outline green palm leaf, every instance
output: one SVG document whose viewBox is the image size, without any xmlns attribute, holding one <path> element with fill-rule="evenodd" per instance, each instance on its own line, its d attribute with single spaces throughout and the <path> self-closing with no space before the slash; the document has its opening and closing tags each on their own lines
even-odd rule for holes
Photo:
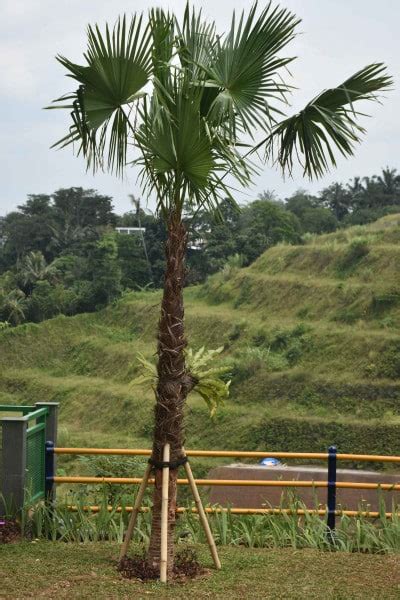
<svg viewBox="0 0 400 600">
<path fill-rule="evenodd" d="M 242 14 L 237 25 L 234 13 L 230 30 L 222 43 L 218 40 L 207 61 L 203 65 L 207 78 L 205 86 L 215 88 L 207 93 L 209 101 L 209 117 L 217 122 L 225 119 L 229 122 L 230 131 L 234 133 L 236 125 L 240 124 L 251 135 L 256 128 L 268 129 L 273 112 L 279 112 L 275 105 L 271 106 L 271 97 L 275 100 L 284 99 L 285 94 L 290 88 L 281 79 L 279 73 L 293 59 L 278 57 L 278 52 L 293 39 L 295 29 L 300 21 L 286 9 L 271 8 L 271 2 L 256 18 L 257 4 L 255 2 L 246 20 Z"/>
<path fill-rule="evenodd" d="M 126 163 L 127 140 L 130 127 L 129 116 L 124 110 L 124 106 L 134 103 L 148 81 L 151 73 L 151 36 L 150 25 L 142 29 L 142 17 L 134 17 L 128 27 L 124 16 L 117 23 L 111 32 L 108 25 L 103 35 L 97 26 L 88 28 L 88 49 L 85 55 L 87 65 L 78 65 L 61 56 L 56 58 L 67 70 L 70 76 L 80 84 L 77 91 L 57 99 L 53 103 L 64 103 L 50 108 L 70 108 L 73 123 L 68 134 L 54 145 L 63 147 L 75 142 L 79 143 L 78 154 L 81 150 L 87 159 L 88 166 L 94 168 L 103 167 L 105 155 L 109 169 L 120 172 Z M 64 104 L 65 100 L 71 100 L 71 104 Z"/>
<path fill-rule="evenodd" d="M 362 114 L 354 109 L 354 104 L 362 100 L 377 100 L 377 92 L 390 88 L 393 80 L 387 75 L 386 68 L 382 63 L 369 65 L 349 78 L 340 86 L 324 91 L 309 103 L 302 111 L 278 124 L 271 135 L 265 140 L 267 155 L 272 156 L 276 155 L 277 161 L 284 171 L 291 173 L 295 159 L 298 159 L 304 170 L 304 174 L 311 178 L 320 176 L 332 166 L 336 166 L 335 149 L 344 156 L 353 155 L 355 143 L 359 142 L 361 134 L 366 130 L 355 119 Z"/>
<path fill-rule="evenodd" d="M 179 215 L 184 200 L 199 207 L 216 208 L 222 196 L 233 198 L 224 177 L 229 173 L 239 184 L 247 186 L 256 171 L 248 155 L 264 145 L 267 157 L 275 158 L 284 170 L 291 171 L 295 160 L 299 159 L 308 177 L 318 177 L 336 163 L 335 152 L 350 156 L 364 129 L 357 123 L 356 101 L 376 99 L 376 93 L 389 87 L 391 80 L 382 64 L 369 65 L 336 88 L 324 91 L 295 116 L 285 119 L 277 105 L 291 88 L 281 77 L 291 58 L 280 57 L 279 53 L 294 37 L 299 20 L 287 10 L 269 5 L 259 12 L 255 3 L 246 15 L 234 18 L 226 36 L 217 36 L 214 22 L 204 23 L 199 10 L 186 8 L 182 22 L 171 14 L 158 9 L 150 10 L 147 25 L 142 25 L 142 17 L 133 17 L 128 27 L 125 17 L 102 34 L 97 26 L 88 28 L 88 46 L 85 65 L 78 65 L 63 57 L 57 57 L 68 73 L 79 85 L 77 90 L 58 99 L 53 107 L 70 109 L 72 123 L 68 134 L 56 144 L 61 147 L 74 144 L 84 156 L 88 167 L 103 168 L 121 173 L 127 163 L 128 138 L 140 157 L 131 163 L 141 165 L 139 177 L 144 190 L 157 193 L 158 207 L 166 217 L 173 210 Z M 245 145 L 240 136 L 244 131 L 253 137 L 262 130 L 269 136 L 244 155 Z"/>
</svg>

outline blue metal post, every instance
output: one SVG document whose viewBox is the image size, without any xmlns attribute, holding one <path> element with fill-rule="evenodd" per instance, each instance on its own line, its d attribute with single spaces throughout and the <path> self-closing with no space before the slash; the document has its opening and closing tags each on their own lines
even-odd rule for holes
<svg viewBox="0 0 400 600">
<path fill-rule="evenodd" d="M 51 503 L 54 499 L 54 486 L 55 464 L 54 441 L 46 441 L 45 448 L 45 495 L 46 501 Z"/>
<path fill-rule="evenodd" d="M 328 475 L 327 498 L 327 505 L 328 515 L 327 519 L 328 533 L 331 538 L 335 528 L 336 506 L 336 490 L 337 468 L 337 450 L 336 446 L 330 446 L 328 450 Z"/>
</svg>

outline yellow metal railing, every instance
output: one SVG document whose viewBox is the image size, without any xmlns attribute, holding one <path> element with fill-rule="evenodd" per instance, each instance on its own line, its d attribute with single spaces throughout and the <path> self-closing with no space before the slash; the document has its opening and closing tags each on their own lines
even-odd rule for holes
<svg viewBox="0 0 400 600">
<path fill-rule="evenodd" d="M 185 450 L 186 456 L 193 457 L 235 458 L 263 458 L 267 457 L 280 458 L 303 459 L 328 459 L 329 453 L 283 452 L 240 451 L 200 450 Z M 54 452 L 58 454 L 95 455 L 115 455 L 138 456 L 151 456 L 152 451 L 149 449 L 127 449 L 95 448 L 83 448 L 55 447 Z M 400 463 L 400 456 L 375 455 L 357 454 L 349 454 L 337 453 L 337 460 L 347 460 L 377 462 L 387 462 Z"/>
<path fill-rule="evenodd" d="M 329 512 L 325 509 L 296 509 L 274 508 L 235 508 L 213 507 L 204 507 L 205 512 L 209 514 L 228 513 L 235 515 L 273 515 L 286 514 L 291 515 L 295 514 L 299 516 L 312 515 L 324 516 Z M 335 510 L 336 516 L 359 516 L 371 518 L 377 518 L 383 515 L 378 511 Z M 81 510 L 89 512 L 97 513 L 105 509 L 97 505 L 85 506 L 84 507 L 72 505 L 68 507 L 71 511 L 76 512 Z M 132 512 L 133 506 L 118 507 L 108 506 L 107 509 L 110 512 L 115 512 L 119 513 L 123 511 L 128 512 Z M 198 514 L 197 508 L 178 507 L 175 513 L 183 514 L 188 512 Z M 139 512 L 143 513 L 147 513 L 151 511 L 150 507 L 140 507 Z M 392 517 L 393 512 L 385 512 L 384 515 L 388 518 Z"/>
<path fill-rule="evenodd" d="M 324 488 L 328 487 L 328 481 L 309 480 L 305 481 L 301 480 L 253 480 L 231 479 L 195 479 L 195 484 L 203 486 L 254 486 L 277 487 L 307 487 Z M 107 483 L 120 485 L 127 484 L 139 484 L 143 482 L 142 478 L 112 477 L 59 476 L 58 476 L 53 477 L 54 483 L 91 484 L 98 484 Z M 400 484 L 394 484 L 359 482 L 337 482 L 335 487 L 350 489 L 380 489 L 388 491 L 400 490 Z M 177 479 L 177 485 L 188 485 L 188 479 Z M 149 479 L 148 484 L 154 484 L 155 479 Z"/>
<path fill-rule="evenodd" d="M 233 514 L 279 514 L 284 513 L 301 515 L 310 514 L 327 515 L 334 524 L 334 515 L 363 516 L 377 518 L 381 514 L 375 511 L 336 510 L 334 495 L 333 500 L 329 501 L 329 494 L 332 498 L 332 489 L 347 489 L 400 491 L 400 483 L 345 482 L 336 482 L 336 465 L 334 482 L 317 480 L 254 480 L 232 479 L 196 479 L 195 484 L 202 486 L 235 486 L 313 488 L 328 488 L 328 510 L 322 509 L 301 509 L 295 510 L 279 508 L 207 508 L 207 513 L 215 513 L 227 511 Z M 239 458 L 262 458 L 269 457 L 291 459 L 305 459 L 328 460 L 328 464 L 332 457 L 331 453 L 285 452 L 199 450 L 187 450 L 186 454 L 190 457 Z M 152 451 L 148 449 L 77 448 L 57 447 L 50 450 L 57 454 L 84 455 L 151 456 Z M 78 476 L 51 476 L 51 483 L 86 484 L 140 484 L 143 480 L 139 477 L 100 477 Z M 337 453 L 333 447 L 335 460 L 343 460 L 391 463 L 400 463 L 400 456 Z M 88 506 L 83 509 L 97 512 L 101 509 L 96 506 Z M 179 507 L 176 512 L 183 513 L 189 510 L 196 512 L 196 508 L 190 509 Z M 184 486 L 189 483 L 187 479 L 178 479 L 177 483 Z M 148 512 L 148 507 L 142 507 L 141 512 Z M 391 517 L 394 513 L 386 512 L 386 517 Z M 131 511 L 133 507 L 125 507 L 124 510 Z M 78 510 L 78 507 L 71 506 L 70 510 Z M 155 482 L 154 478 L 148 481 L 151 485 Z"/>
</svg>

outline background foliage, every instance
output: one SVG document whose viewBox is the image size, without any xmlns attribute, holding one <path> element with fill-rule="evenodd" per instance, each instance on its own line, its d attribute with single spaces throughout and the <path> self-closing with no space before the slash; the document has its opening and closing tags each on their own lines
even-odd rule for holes
<svg viewBox="0 0 400 600">
<path fill-rule="evenodd" d="M 0 220 L 0 320 L 15 325 L 28 321 L 38 322 L 59 314 L 71 315 L 83 312 L 92 312 L 112 302 L 126 290 L 161 287 L 163 278 L 165 229 L 161 220 L 139 207 L 141 202 L 134 199 L 134 210 L 121 215 L 115 214 L 111 197 L 80 188 L 59 189 L 51 195 L 29 195 L 26 202 Z M 188 207 L 185 212 L 185 220 L 190 232 L 187 284 L 201 283 L 210 275 L 223 269 L 227 276 L 233 265 L 248 266 L 269 248 L 281 242 L 300 244 L 307 240 L 308 235 L 332 232 L 349 226 L 369 223 L 386 214 L 400 212 L 400 177 L 395 169 L 385 168 L 381 174 L 370 177 L 356 177 L 346 185 L 336 182 L 314 196 L 301 189 L 283 201 L 272 191 L 264 191 L 258 198 L 237 210 L 228 198 L 220 204 L 219 215 L 203 210 L 195 213 Z M 364 240 L 355 240 L 348 253 L 336 267 L 342 274 L 368 251 Z M 117 234 L 115 226 L 145 227 L 144 236 Z M 376 298 L 376 311 L 385 302 L 394 302 L 395 298 Z"/>
</svg>

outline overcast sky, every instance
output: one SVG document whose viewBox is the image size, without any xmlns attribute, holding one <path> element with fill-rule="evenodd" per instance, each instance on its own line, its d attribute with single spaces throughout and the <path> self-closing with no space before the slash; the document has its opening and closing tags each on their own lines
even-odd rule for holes
<svg viewBox="0 0 400 600">
<path fill-rule="evenodd" d="M 1 105 L 0 118 L 0 159 L 1 181 L 0 214 L 5 214 L 24 201 L 29 193 L 50 193 L 58 188 L 76 186 L 95 188 L 101 193 L 112 195 L 117 212 L 129 210 L 128 192 L 139 195 L 134 169 L 123 182 L 105 174 L 87 175 L 83 159 L 72 156 L 70 149 L 60 151 L 50 150 L 51 144 L 65 134 L 68 122 L 67 114 L 62 111 L 45 111 L 41 109 L 53 99 L 73 89 L 73 81 L 64 77 L 63 68 L 53 58 L 58 52 L 79 63 L 85 46 L 85 28 L 88 23 L 113 23 L 118 15 L 143 10 L 155 5 L 172 8 L 177 12 L 182 12 L 185 0 L 168 1 L 144 0 L 140 3 L 126 0 L 2 0 L 0 28 Z M 282 181 L 279 172 L 266 166 L 248 193 L 237 197 L 240 202 L 255 198 L 263 189 L 273 189 L 284 198 L 301 186 L 315 192 L 335 180 L 346 181 L 354 175 L 374 174 L 386 165 L 400 168 L 400 89 L 398 74 L 400 70 L 400 46 L 399 41 L 400 0 L 282 0 L 281 4 L 302 17 L 301 35 L 292 43 L 289 54 L 300 57 L 292 65 L 293 84 L 299 88 L 293 95 L 293 113 L 322 89 L 340 83 L 358 69 L 372 62 L 385 62 L 395 79 L 396 90 L 387 93 L 383 106 L 372 104 L 368 107 L 372 118 L 364 120 L 368 133 L 352 159 L 339 161 L 337 170 L 313 184 L 303 180 L 299 171 L 292 179 Z M 249 7 L 252 2 L 245 0 L 202 0 L 195 3 L 202 6 L 205 16 L 215 19 L 220 31 L 224 31 L 230 19 L 231 10 Z"/>
</svg>

